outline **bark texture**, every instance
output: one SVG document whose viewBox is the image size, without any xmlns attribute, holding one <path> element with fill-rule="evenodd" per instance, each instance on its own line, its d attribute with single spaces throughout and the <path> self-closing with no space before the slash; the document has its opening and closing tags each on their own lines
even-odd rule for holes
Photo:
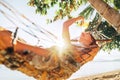
<svg viewBox="0 0 120 80">
<path fill-rule="evenodd" d="M 120 13 L 114 9 L 102 0 L 88 0 L 91 5 L 97 10 L 99 14 L 107 20 L 110 24 L 114 26 L 114 28 L 118 31 L 116 32 L 120 33 Z"/>
</svg>

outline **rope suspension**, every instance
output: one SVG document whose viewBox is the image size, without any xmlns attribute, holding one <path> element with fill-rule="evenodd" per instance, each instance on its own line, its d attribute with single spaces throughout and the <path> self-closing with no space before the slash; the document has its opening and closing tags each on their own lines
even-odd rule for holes
<svg viewBox="0 0 120 80">
<path fill-rule="evenodd" d="M 57 41 L 57 37 L 42 27 L 34 22 L 24 15 L 18 11 L 13 7 L 11 5 L 4 1 L 0 1 L 0 4 L 5 8 L 11 12 L 14 16 L 14 17 L 8 14 L 2 10 L 0 8 L 0 13 L 1 13 L 5 16 L 7 20 L 9 20 L 13 25 L 18 26 L 15 22 L 16 20 L 18 22 L 29 29 L 29 31 L 28 31 L 23 28 L 18 27 L 20 28 L 18 29 L 22 29 L 25 33 L 26 32 L 30 35 L 36 38 L 37 38 L 38 42 L 38 44 L 41 39 L 44 40 L 48 41 L 49 42 L 55 43 Z M 34 30 L 45 36 L 46 36 L 47 39 L 43 39 L 41 36 L 34 34 L 36 33 L 31 30 Z M 24 22 L 22 22 L 24 21 L 20 19 L 23 19 L 30 23 L 30 25 L 31 23 L 33 27 L 30 26 Z"/>
</svg>

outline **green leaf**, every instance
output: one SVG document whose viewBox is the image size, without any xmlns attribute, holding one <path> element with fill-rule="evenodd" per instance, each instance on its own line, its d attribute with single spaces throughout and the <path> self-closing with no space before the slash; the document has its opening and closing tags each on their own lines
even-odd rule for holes
<svg viewBox="0 0 120 80">
<path fill-rule="evenodd" d="M 120 9 L 120 0 L 114 0 L 114 4 L 116 8 Z"/>
<path fill-rule="evenodd" d="M 84 16 L 86 18 L 84 19 L 89 19 L 90 17 L 90 15 L 91 17 L 94 11 L 94 9 L 90 6 L 89 6 L 83 10 L 79 15 Z"/>
</svg>

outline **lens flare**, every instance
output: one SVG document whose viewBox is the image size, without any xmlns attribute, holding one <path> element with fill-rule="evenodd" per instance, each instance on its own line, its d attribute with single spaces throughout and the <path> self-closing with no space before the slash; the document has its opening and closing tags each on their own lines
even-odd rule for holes
<svg viewBox="0 0 120 80">
<path fill-rule="evenodd" d="M 64 42 L 63 39 L 58 39 L 58 41 L 56 43 L 56 47 L 58 51 L 58 55 L 59 53 L 61 55 L 63 52 L 65 48 L 66 47 Z"/>
</svg>

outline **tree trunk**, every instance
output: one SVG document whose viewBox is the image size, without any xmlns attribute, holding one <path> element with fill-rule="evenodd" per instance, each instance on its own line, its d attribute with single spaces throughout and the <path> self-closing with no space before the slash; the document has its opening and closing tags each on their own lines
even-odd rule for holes
<svg viewBox="0 0 120 80">
<path fill-rule="evenodd" d="M 102 0 L 88 0 L 91 5 L 97 10 L 100 15 L 106 19 L 106 21 L 107 21 L 112 25 L 113 25 L 115 29 L 116 29 L 119 34 L 120 32 L 120 13 L 111 7 L 106 3 Z"/>
</svg>

